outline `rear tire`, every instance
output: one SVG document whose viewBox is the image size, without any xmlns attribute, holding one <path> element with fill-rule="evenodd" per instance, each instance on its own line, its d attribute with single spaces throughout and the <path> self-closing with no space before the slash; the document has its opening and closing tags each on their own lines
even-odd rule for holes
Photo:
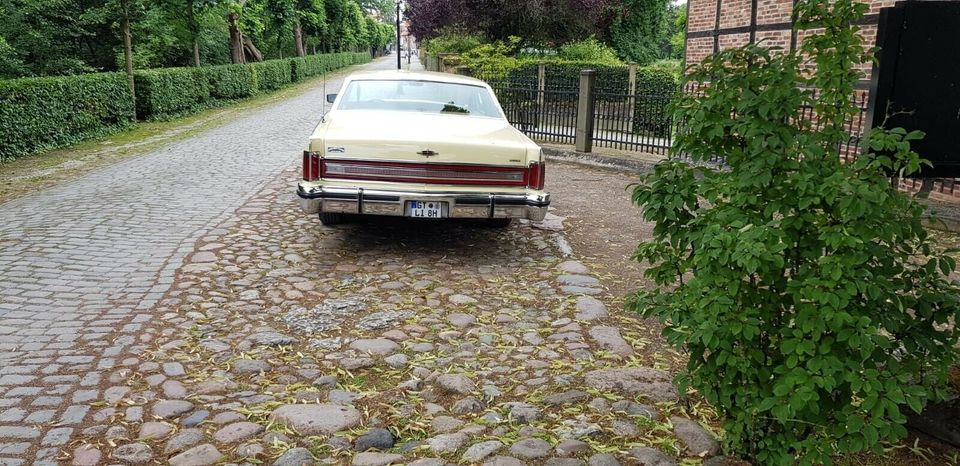
<svg viewBox="0 0 960 466">
<path fill-rule="evenodd" d="M 322 224 L 327 226 L 331 226 L 336 225 L 343 223 L 344 218 L 342 213 L 319 212 L 319 218 Z"/>
<path fill-rule="evenodd" d="M 512 222 L 513 218 L 492 218 L 486 220 L 486 226 L 493 228 L 505 228 L 509 226 Z"/>
</svg>

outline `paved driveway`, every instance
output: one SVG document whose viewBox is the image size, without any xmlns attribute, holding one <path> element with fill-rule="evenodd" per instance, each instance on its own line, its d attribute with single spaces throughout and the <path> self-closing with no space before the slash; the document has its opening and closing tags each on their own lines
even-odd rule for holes
<svg viewBox="0 0 960 466">
<path fill-rule="evenodd" d="M 56 454 L 88 412 L 88 402 L 101 398 L 97 389 L 118 365 L 115 355 L 137 342 L 141 326 L 154 317 L 150 311 L 173 281 L 175 272 L 200 236 L 227 217 L 283 169 L 298 159 L 306 138 L 324 111 L 323 86 L 318 86 L 298 98 L 269 106 L 228 124 L 138 158 L 103 169 L 78 180 L 0 205 L 0 460 L 0 464 L 20 464 L 17 458 L 33 457 L 53 463 Z M 389 69 L 394 65 L 389 56 L 361 68 Z M 325 86 L 331 92 L 339 87 L 341 79 L 331 79 Z"/>
</svg>

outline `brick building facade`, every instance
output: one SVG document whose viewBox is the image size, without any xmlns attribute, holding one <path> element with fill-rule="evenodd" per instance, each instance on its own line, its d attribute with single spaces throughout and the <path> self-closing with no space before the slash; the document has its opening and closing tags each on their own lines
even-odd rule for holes
<svg viewBox="0 0 960 466">
<path fill-rule="evenodd" d="M 686 45 L 686 63 L 698 62 L 709 55 L 723 49 L 761 41 L 772 46 L 778 46 L 787 49 L 795 48 L 803 39 L 803 34 L 793 31 L 792 13 L 795 0 L 688 0 L 688 19 Z M 897 0 L 862 0 L 871 6 L 861 23 L 866 46 L 873 47 L 875 40 L 880 8 L 893 6 Z M 865 78 L 864 89 L 869 81 L 870 69 L 865 69 Z"/>
<path fill-rule="evenodd" d="M 796 0 L 687 0 L 688 16 L 686 39 L 685 64 L 695 63 L 714 53 L 724 49 L 758 42 L 793 50 L 803 40 L 804 34 L 794 30 L 792 19 L 793 6 Z M 874 47 L 876 39 L 879 13 L 882 8 L 893 6 L 899 0 L 861 0 L 869 5 L 869 10 L 860 23 L 865 47 Z M 932 198 L 960 200 L 960 188 L 955 180 L 938 179 L 934 181 L 927 181 Z M 872 70 L 868 66 L 863 69 L 863 80 L 858 84 L 859 93 L 858 100 L 865 101 L 869 98 L 868 93 Z M 920 189 L 920 180 L 908 180 L 902 186 L 910 190 Z M 864 128 L 866 122 L 854 122 L 854 131 Z"/>
</svg>

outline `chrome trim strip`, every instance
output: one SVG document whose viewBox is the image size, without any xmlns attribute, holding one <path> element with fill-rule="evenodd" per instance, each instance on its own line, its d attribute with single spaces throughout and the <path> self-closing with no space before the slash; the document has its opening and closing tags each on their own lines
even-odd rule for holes
<svg viewBox="0 0 960 466">
<path fill-rule="evenodd" d="M 497 168 L 504 168 L 527 169 L 530 165 L 503 165 L 481 164 L 468 162 L 446 161 L 421 159 L 407 160 L 398 160 L 392 159 L 388 160 L 380 159 L 358 158 L 330 157 L 322 157 L 326 162 L 337 162 L 344 161 L 349 163 L 353 162 L 364 163 L 382 163 L 386 162 L 393 163 L 403 163 L 421 165 L 452 165 L 475 166 L 481 166 Z"/>
<path fill-rule="evenodd" d="M 298 186 L 297 193 L 300 198 L 301 210 L 312 215 L 324 211 L 374 215 L 405 216 L 407 200 L 435 200 L 446 204 L 446 215 L 451 218 L 495 218 L 499 214 L 504 217 L 525 218 L 535 222 L 542 221 L 546 215 L 550 202 L 550 194 L 543 192 L 510 193 L 444 192 L 393 191 L 389 190 L 370 190 L 357 187 L 310 185 L 309 182 L 300 182 Z"/>
<path fill-rule="evenodd" d="M 509 192 L 486 192 L 444 191 L 440 192 L 362 189 L 363 196 L 367 198 L 389 199 L 380 202 L 399 202 L 406 198 L 414 197 L 420 199 L 456 199 L 463 198 L 468 201 L 464 205 L 479 205 L 468 200 L 484 199 L 490 199 L 490 203 L 496 202 L 503 205 L 523 205 L 535 207 L 547 207 L 550 203 L 550 193 L 540 192 L 513 193 Z M 358 200 L 362 188 L 354 187 L 332 186 L 320 186 L 305 187 L 301 181 L 298 185 L 297 193 L 300 198 L 307 199 Z"/>
</svg>

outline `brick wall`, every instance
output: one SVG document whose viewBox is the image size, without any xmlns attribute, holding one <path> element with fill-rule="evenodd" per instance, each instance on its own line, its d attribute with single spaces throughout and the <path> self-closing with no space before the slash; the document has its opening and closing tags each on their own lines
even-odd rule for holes
<svg viewBox="0 0 960 466">
<path fill-rule="evenodd" d="M 743 44 L 748 42 L 764 40 L 771 45 L 788 49 L 803 41 L 803 33 L 794 35 L 791 20 L 794 0 L 688 0 L 688 22 L 686 52 L 686 63 L 698 62 L 704 57 L 724 48 Z M 873 47 L 876 35 L 876 26 L 879 10 L 884 7 L 892 6 L 897 0 L 863 0 L 870 8 L 862 24 L 865 46 Z M 864 76 L 865 83 L 869 81 L 869 76 Z"/>
<path fill-rule="evenodd" d="M 805 33 L 792 31 L 792 12 L 794 0 L 688 0 L 688 17 L 685 64 L 697 63 L 717 51 L 763 40 L 767 45 L 790 49 L 802 43 Z M 865 47 L 874 47 L 876 38 L 878 16 L 881 8 L 894 6 L 897 0 L 861 0 L 871 6 L 863 19 L 861 27 Z M 930 197 L 960 199 L 960 185 L 955 188 L 956 180 L 944 180 L 936 179 Z M 861 69 L 863 76 L 858 92 L 865 94 L 869 86 L 871 69 L 869 63 Z M 920 188 L 920 181 L 909 181 L 900 185 L 901 189 L 914 191 Z"/>
</svg>

